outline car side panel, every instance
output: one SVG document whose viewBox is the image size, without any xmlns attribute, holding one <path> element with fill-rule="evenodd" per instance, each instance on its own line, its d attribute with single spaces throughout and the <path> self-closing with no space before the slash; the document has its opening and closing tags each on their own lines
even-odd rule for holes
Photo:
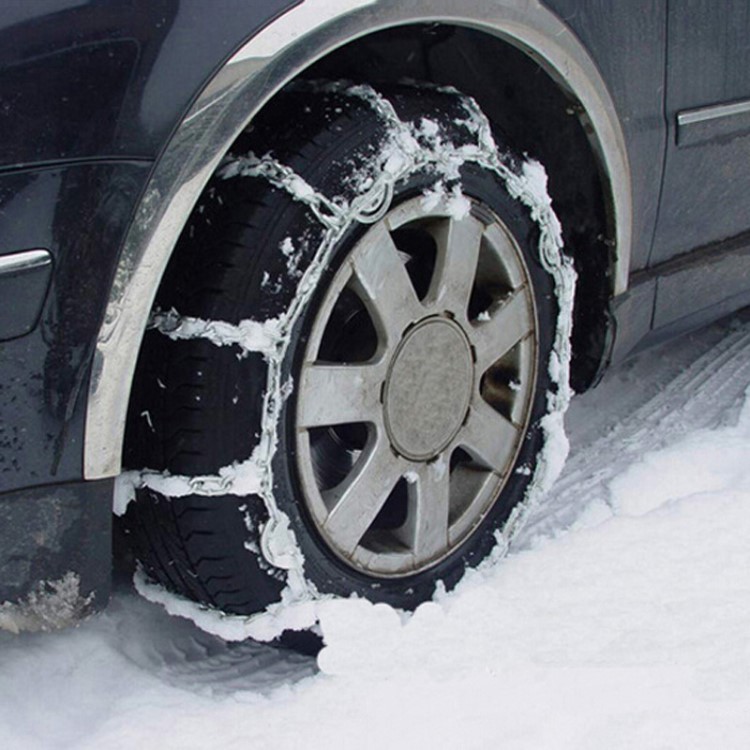
<svg viewBox="0 0 750 750">
<path fill-rule="evenodd" d="M 52 282 L 37 327 L 30 334 L 0 343 L 0 493 L 20 487 L 81 479 L 82 475 L 82 452 L 85 404 L 91 360 L 102 315 L 109 293 L 116 254 L 150 170 L 150 163 L 127 162 L 80 165 L 26 171 L 0 175 L 0 256 L 12 249 L 48 248 L 53 258 Z M 14 305 L 14 300 L 2 300 L 3 305 Z"/>
<path fill-rule="evenodd" d="M 669 69 L 667 108 L 670 134 L 659 223 L 651 263 L 655 265 L 696 248 L 736 236 L 750 229 L 750 211 L 747 206 L 750 188 L 750 5 L 746 0 L 669 0 Z M 722 113 L 720 107 L 729 104 L 745 105 L 744 113 Z M 678 123 L 678 117 L 702 111 L 695 122 Z"/>
<path fill-rule="evenodd" d="M 666 39 L 666 3 L 661 0 L 546 0 L 546 4 L 571 28 L 584 44 L 599 68 L 615 104 L 627 144 L 632 180 L 633 216 L 633 247 L 631 259 L 631 272 L 643 268 L 648 260 L 657 215 L 666 133 L 663 111 Z"/>
<path fill-rule="evenodd" d="M 240 2 L 236 0 L 149 0 L 135 4 L 130 0 L 109 0 L 105 3 L 74 0 L 49 0 L 43 3 L 3 3 L 0 15 L 0 167 L 93 157 L 131 157 L 154 158 L 211 74 L 248 38 L 279 14 L 297 4 L 298 0 L 264 0 L 260 2 Z"/>
<path fill-rule="evenodd" d="M 265 0 L 261 4 L 219 0 L 208 5 L 198 0 L 151 0 L 134 10 L 131 0 L 112 0 L 106 3 L 71 0 L 47 0 L 42 3 L 3 4 L 0 17 L 0 257 L 35 248 L 49 249 L 53 258 L 52 279 L 37 328 L 24 336 L 0 343 L 0 492 L 81 478 L 85 402 L 91 362 L 123 239 L 156 157 L 183 116 L 212 74 L 240 44 L 297 0 Z"/>
</svg>

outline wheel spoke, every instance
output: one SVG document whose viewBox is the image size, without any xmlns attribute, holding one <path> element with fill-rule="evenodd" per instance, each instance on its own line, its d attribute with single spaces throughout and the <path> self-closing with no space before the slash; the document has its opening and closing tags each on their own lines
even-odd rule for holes
<svg viewBox="0 0 750 750">
<path fill-rule="evenodd" d="M 361 463 L 342 484 L 326 493 L 325 499 L 331 510 L 323 525 L 324 529 L 338 548 L 351 554 L 373 522 L 386 501 L 390 493 L 405 470 L 405 462 L 393 454 L 384 439 L 376 438 L 374 444 Z"/>
<path fill-rule="evenodd" d="M 468 421 L 459 436 L 458 442 L 474 459 L 500 474 L 504 474 L 515 451 L 517 441 L 521 430 L 496 411 L 480 398 L 472 405 Z"/>
<path fill-rule="evenodd" d="M 408 520 L 412 537 L 412 548 L 418 562 L 423 562 L 437 555 L 448 547 L 449 502 L 450 474 L 447 456 L 443 456 L 436 462 L 421 465 L 414 482 L 409 486 L 410 498 L 410 516 Z"/>
<path fill-rule="evenodd" d="M 436 266 L 428 298 L 431 303 L 458 313 L 466 313 L 475 279 L 482 237 L 485 229 L 484 224 L 469 215 L 462 220 L 448 219 L 437 233 L 438 254 Z"/>
<path fill-rule="evenodd" d="M 534 330 L 534 322 L 526 287 L 522 287 L 514 291 L 512 295 L 491 311 L 489 320 L 476 323 L 473 327 L 470 337 L 475 348 L 477 359 L 477 371 L 481 374 L 525 337 Z"/>
<path fill-rule="evenodd" d="M 486 228 L 484 238 L 486 242 L 486 246 L 495 256 L 499 260 L 507 275 L 510 286 L 515 289 L 525 284 L 525 276 L 523 263 L 520 259 L 520 251 L 506 230 L 502 228 L 497 224 L 491 224 Z"/>
<path fill-rule="evenodd" d="M 297 419 L 298 426 L 306 428 L 349 423 L 368 422 L 374 421 L 380 410 L 380 392 L 384 374 L 384 364 L 358 365 L 334 364 L 313 364 L 304 368 L 301 377 Z"/>
<path fill-rule="evenodd" d="M 513 385 L 513 402 L 510 415 L 511 420 L 517 424 L 523 423 L 527 409 L 535 389 L 534 364 L 535 347 L 532 338 L 527 338 L 520 343 L 518 354 L 518 367 L 517 380 Z"/>
<path fill-rule="evenodd" d="M 425 311 L 417 296 L 404 264 L 392 239 L 384 223 L 373 228 L 360 246 L 359 250 L 352 262 L 355 285 L 373 317 L 380 334 L 385 337 L 387 346 L 393 346 L 397 343 L 406 327 L 423 316 Z"/>
</svg>

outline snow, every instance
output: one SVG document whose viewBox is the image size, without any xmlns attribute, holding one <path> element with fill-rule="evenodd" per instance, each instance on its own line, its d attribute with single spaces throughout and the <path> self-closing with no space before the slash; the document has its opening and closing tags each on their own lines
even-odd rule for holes
<svg viewBox="0 0 750 750">
<path fill-rule="evenodd" d="M 572 454 L 562 477 L 514 541 L 505 559 L 468 575 L 456 590 L 420 607 L 412 617 L 358 599 L 315 602 L 326 646 L 316 660 L 253 643 L 226 643 L 144 600 L 121 583 L 109 609 L 71 631 L 0 636 L 0 747 L 26 750 L 69 748 L 290 748 L 309 747 L 510 749 L 745 750 L 750 744 L 750 499 L 750 314 L 732 325 L 724 323 L 642 355 L 608 374 L 599 389 L 574 399 L 566 421 Z"/>
<path fill-rule="evenodd" d="M 146 469 L 139 471 L 125 471 L 116 478 L 113 511 L 118 517 L 126 513 L 128 503 L 134 499 L 136 488 L 147 487 L 168 497 L 183 497 L 195 494 L 206 496 L 220 496 L 233 495 L 243 497 L 258 493 L 262 487 L 264 469 L 261 463 L 260 451 L 257 447 L 250 458 L 220 468 L 216 475 L 178 475 Z"/>
<path fill-rule="evenodd" d="M 243 353 L 256 352 L 267 355 L 277 348 L 280 335 L 280 320 L 272 319 L 261 322 L 250 320 L 243 320 L 237 325 L 225 321 L 207 320 L 180 315 L 175 309 L 168 311 L 157 311 L 151 315 L 149 327 L 159 331 L 173 340 L 178 340 L 202 338 L 218 346 L 239 346 Z M 290 253 L 295 252 L 292 246 Z"/>
</svg>

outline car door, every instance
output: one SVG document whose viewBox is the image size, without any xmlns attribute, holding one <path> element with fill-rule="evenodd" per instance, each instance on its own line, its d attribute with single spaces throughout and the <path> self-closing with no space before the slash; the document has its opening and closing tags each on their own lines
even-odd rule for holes
<svg viewBox="0 0 750 750">
<path fill-rule="evenodd" d="M 668 124 L 668 141 L 660 207 L 650 265 L 655 265 L 693 249 L 736 237 L 750 228 L 750 67 L 750 3 L 746 0 L 668 0 L 668 51 L 666 113 Z"/>
</svg>

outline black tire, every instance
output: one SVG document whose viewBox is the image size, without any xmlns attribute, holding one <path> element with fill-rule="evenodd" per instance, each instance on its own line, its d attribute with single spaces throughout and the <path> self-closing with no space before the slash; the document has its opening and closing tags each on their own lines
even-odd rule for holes
<svg viewBox="0 0 750 750">
<path fill-rule="evenodd" d="M 547 410 L 548 366 L 558 311 L 551 278 L 538 261 L 539 232 L 526 207 L 510 196 L 497 174 L 468 163 L 461 168 L 461 187 L 480 222 L 498 221 L 513 237 L 524 267 L 534 314 L 533 364 L 524 366 L 532 375 L 522 434 L 494 494 L 458 543 L 397 574 L 373 572 L 349 561 L 321 531 L 308 502 L 301 464 L 296 395 L 287 400 L 278 427 L 278 447 L 273 460 L 275 501 L 288 518 L 305 561 L 304 575 L 320 592 L 346 596 L 353 593 L 408 609 L 431 597 L 439 580 L 451 589 L 467 567 L 481 563 L 496 543 L 495 535 L 525 496 L 542 444 L 540 421 Z M 175 308 L 181 315 L 235 323 L 248 319 L 260 321 L 281 316 L 295 297 L 299 278 L 323 240 L 325 229 L 309 207 L 261 177 L 214 179 L 180 240 L 161 287 L 156 305 L 164 310 Z M 148 331 L 139 361 L 126 440 L 126 465 L 185 475 L 217 474 L 219 468 L 250 457 L 260 435 L 267 362 L 259 353 L 240 357 L 233 347 L 219 348 L 204 340 L 172 341 L 156 331 Z M 230 613 L 251 614 L 278 600 L 286 575 L 266 562 L 260 552 L 260 531 L 269 518 L 262 497 L 165 497 L 152 490 L 142 488 L 123 519 L 137 556 L 150 577 L 186 597 Z M 364 100 L 342 94 L 298 91 L 282 95 L 255 123 L 236 148 L 271 154 L 324 195 L 353 198 L 357 189 L 351 176 L 369 164 L 387 136 L 387 127 Z M 313 328 L 317 315 L 341 266 L 368 233 L 368 226 L 354 222 L 339 241 L 313 295 L 293 327 L 281 372 L 297 384 Z M 418 123 L 423 115 L 438 123 L 446 140 L 462 141 L 470 135 L 454 123 L 461 104 L 455 94 L 403 88 L 387 95 L 402 121 Z M 510 398 L 516 353 L 480 374 L 483 392 L 501 393 L 492 406 L 501 413 Z M 414 173 L 397 185 L 391 208 L 404 205 L 433 186 L 438 178 L 429 170 Z M 391 517 L 372 523 L 380 545 L 405 523 L 400 511 L 411 501 L 400 496 L 392 502 Z M 436 260 L 413 260 L 422 250 L 410 251 L 410 279 L 420 295 L 429 283 L 418 274 Z M 321 488 L 335 480 L 320 477 L 329 471 L 338 481 L 337 454 L 330 452 L 315 467 Z M 476 284 L 471 296 L 474 320 L 496 292 Z M 467 471 L 478 471 L 475 457 L 459 450 L 450 456 Z M 352 339 L 330 345 L 351 351 L 352 341 L 367 338 L 364 321 Z M 299 251 L 293 264 L 279 249 L 289 237 Z M 355 427 L 348 436 L 350 455 L 366 441 Z M 373 353 L 351 355 L 359 362 Z"/>
</svg>

